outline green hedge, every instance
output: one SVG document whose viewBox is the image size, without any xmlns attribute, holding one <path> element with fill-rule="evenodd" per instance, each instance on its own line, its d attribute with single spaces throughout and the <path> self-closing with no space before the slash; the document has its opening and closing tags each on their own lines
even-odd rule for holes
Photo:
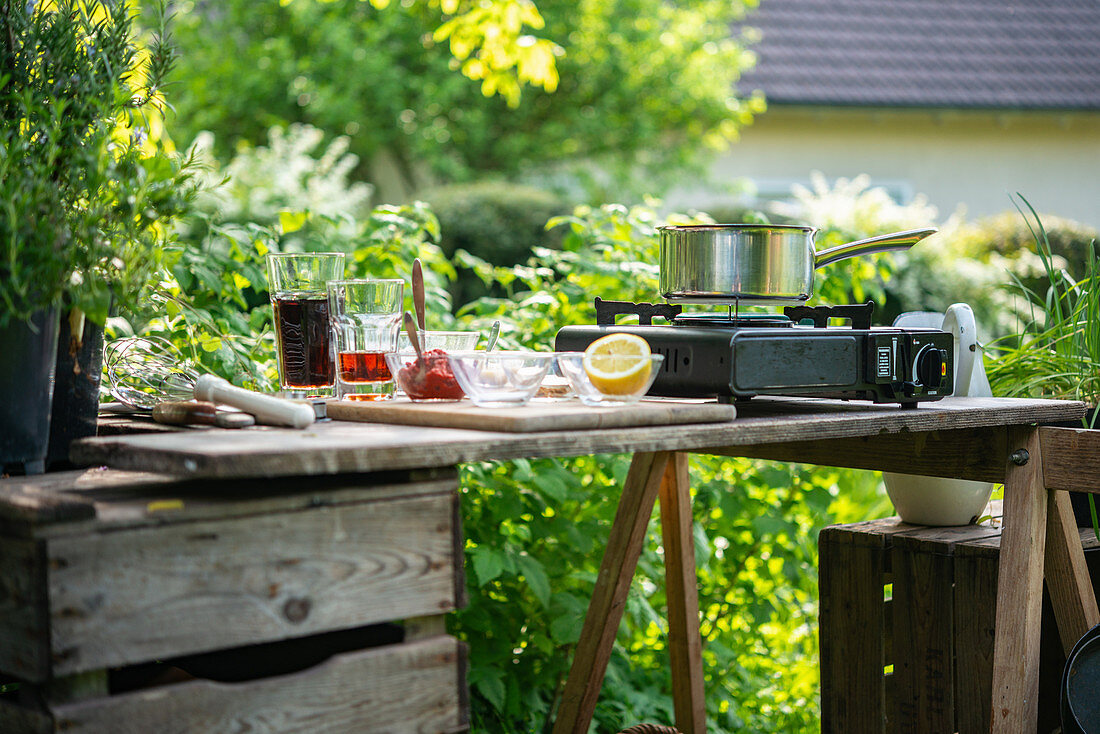
<svg viewBox="0 0 1100 734">
<path fill-rule="evenodd" d="M 553 217 L 565 213 L 569 207 L 562 198 L 545 190 L 503 181 L 483 181 L 478 183 L 450 185 L 423 192 L 419 197 L 430 205 L 441 225 L 440 245 L 446 255 L 452 256 L 460 249 L 492 264 L 507 267 L 526 263 L 536 247 L 560 247 L 561 232 L 546 228 L 546 223 Z M 454 304 L 462 304 L 493 292 L 468 270 L 459 269 L 459 277 L 450 288 Z"/>
</svg>

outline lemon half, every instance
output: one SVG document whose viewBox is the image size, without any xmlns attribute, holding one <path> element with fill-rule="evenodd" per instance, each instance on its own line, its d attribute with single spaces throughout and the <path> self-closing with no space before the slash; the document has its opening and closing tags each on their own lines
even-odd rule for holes
<svg viewBox="0 0 1100 734">
<path fill-rule="evenodd" d="M 601 392 L 608 395 L 632 395 L 647 388 L 651 372 L 651 350 L 645 339 L 629 333 L 613 333 L 598 339 L 590 344 L 585 351 L 582 365 L 591 383 Z"/>
</svg>

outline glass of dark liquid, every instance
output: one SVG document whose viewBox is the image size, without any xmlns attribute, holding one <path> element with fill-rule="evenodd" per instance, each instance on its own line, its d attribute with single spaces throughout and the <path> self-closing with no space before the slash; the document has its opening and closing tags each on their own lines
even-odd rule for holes
<svg viewBox="0 0 1100 734">
<path fill-rule="evenodd" d="M 270 297 L 273 304 L 280 385 L 282 390 L 307 395 L 331 395 L 335 382 L 335 367 L 326 284 L 344 276 L 344 253 L 271 253 L 267 257 Z"/>
<path fill-rule="evenodd" d="M 393 397 L 395 384 L 385 358 L 386 354 L 396 351 L 401 322 L 404 288 L 404 281 L 397 279 L 334 280 L 327 285 L 336 360 L 336 396 L 345 400 L 384 400 Z"/>
</svg>

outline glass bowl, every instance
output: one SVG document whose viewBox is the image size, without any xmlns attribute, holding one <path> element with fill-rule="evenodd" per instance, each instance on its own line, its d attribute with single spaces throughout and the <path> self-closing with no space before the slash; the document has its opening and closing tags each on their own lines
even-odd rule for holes
<svg viewBox="0 0 1100 734">
<path fill-rule="evenodd" d="M 557 364 L 561 372 L 568 380 L 582 403 L 592 406 L 622 405 L 637 402 L 647 393 L 660 371 L 664 356 L 659 354 L 653 354 L 648 357 L 648 372 L 623 381 L 617 385 L 609 385 L 602 389 L 593 383 L 584 367 L 584 352 L 559 352 L 557 356 Z"/>
<path fill-rule="evenodd" d="M 479 331 L 418 331 L 418 337 L 421 348 L 425 351 L 436 349 L 441 349 L 448 352 L 475 350 L 481 335 Z M 398 346 L 398 352 L 412 352 L 412 347 L 406 332 L 402 330 L 399 335 Z"/>
<path fill-rule="evenodd" d="M 419 365 L 415 353 L 389 353 L 385 355 L 386 362 L 398 388 L 411 400 L 417 402 L 443 402 L 460 400 L 464 395 L 463 390 L 456 380 L 446 353 L 436 350 L 425 353 L 423 363 Z"/>
<path fill-rule="evenodd" d="M 524 405 L 534 396 L 554 362 L 555 354 L 550 352 L 506 351 L 480 352 L 469 351 L 450 353 L 448 357 L 455 377 L 465 393 L 475 405 L 482 407 L 514 407 Z"/>
</svg>

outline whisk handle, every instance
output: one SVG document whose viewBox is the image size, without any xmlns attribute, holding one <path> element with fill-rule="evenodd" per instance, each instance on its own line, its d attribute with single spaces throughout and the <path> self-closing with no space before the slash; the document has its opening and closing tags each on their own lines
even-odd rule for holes
<svg viewBox="0 0 1100 734">
<path fill-rule="evenodd" d="M 315 413 L 311 406 L 257 393 L 234 386 L 222 378 L 209 374 L 198 377 L 194 391 L 196 399 L 228 405 L 253 414 L 258 422 L 269 425 L 279 425 L 297 428 L 305 428 L 315 421 Z"/>
<path fill-rule="evenodd" d="M 209 425 L 215 423 L 216 409 L 214 404 L 210 402 L 164 402 L 156 405 L 152 411 L 152 416 L 155 422 L 171 425 L 204 424 Z"/>
</svg>

